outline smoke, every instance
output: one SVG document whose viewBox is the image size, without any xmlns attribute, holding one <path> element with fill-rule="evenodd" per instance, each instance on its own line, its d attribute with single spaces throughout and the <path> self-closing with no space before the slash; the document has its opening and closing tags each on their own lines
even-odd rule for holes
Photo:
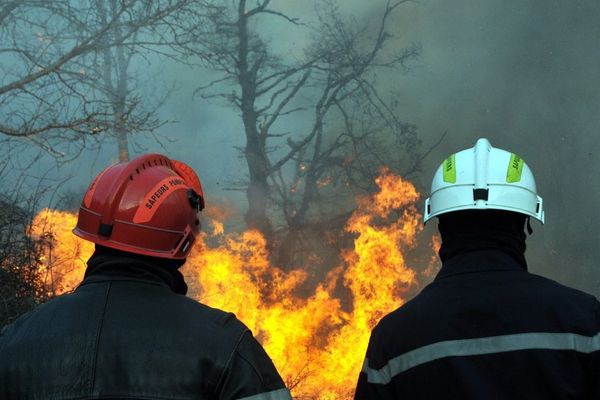
<svg viewBox="0 0 600 400">
<path fill-rule="evenodd" d="M 597 67 L 600 57 L 598 17 L 600 13 L 600 3 L 593 1 L 574 2 L 533 0 L 510 2 L 460 0 L 451 2 L 429 1 L 413 6 L 411 23 L 397 31 L 398 45 L 413 40 L 421 41 L 423 52 L 417 66 L 398 80 L 405 102 L 405 113 L 419 128 L 425 146 L 434 142 L 441 132 L 448 131 L 448 136 L 426 161 L 420 183 L 426 192 L 431 174 L 446 155 L 471 146 L 479 136 L 488 137 L 494 146 L 512 151 L 524 157 L 536 176 L 539 192 L 545 201 L 547 224 L 534 227 L 534 234 L 528 240 L 530 270 L 600 296 L 600 273 L 595 265 L 600 257 L 599 238 L 600 169 L 598 136 L 600 117 L 597 112 L 600 96 L 595 84 L 600 81 L 600 71 Z"/>
<path fill-rule="evenodd" d="M 539 192 L 545 201 L 547 225 L 534 225 L 534 233 L 528 240 L 529 269 L 600 297 L 600 272 L 596 267 L 600 254 L 598 223 L 600 219 L 600 150 L 598 142 L 600 92 L 595 88 L 600 79 L 598 38 L 600 34 L 600 3 L 596 1 L 525 0 L 517 2 L 502 2 L 490 0 L 426 0 L 403 5 L 390 23 L 391 48 L 398 50 L 417 42 L 423 47 L 420 58 L 410 64 L 407 71 L 389 71 L 378 75 L 379 86 L 398 94 L 402 112 L 401 119 L 416 124 L 425 150 L 437 141 L 443 132 L 448 132 L 444 141 L 424 160 L 421 174 L 415 177 L 420 192 L 427 193 L 431 176 L 442 159 L 449 154 L 472 146 L 478 137 L 487 137 L 494 146 L 515 152 L 524 158 L 535 174 Z M 235 147 L 244 144 L 243 128 L 238 114 L 226 106 L 192 97 L 193 89 L 209 80 L 210 72 L 158 59 L 138 70 L 162 71 L 162 79 L 173 82 L 175 90 L 160 112 L 162 118 L 175 122 L 161 128 L 160 133 L 169 138 L 162 147 L 153 141 L 141 139 L 143 146 L 132 152 L 159 151 L 189 162 L 203 179 L 209 202 L 230 199 L 244 207 L 243 193 L 226 189 L 246 177 L 246 168 Z M 273 7 L 301 19 L 306 25 L 295 27 L 278 18 L 265 19 L 259 29 L 283 55 L 296 59 L 301 57 L 316 23 L 315 2 L 294 2 L 273 0 Z M 108 141 L 99 153 L 86 153 L 75 162 L 64 166 L 58 174 L 75 175 L 70 185 L 81 191 L 94 174 L 116 158 L 116 148 Z M 338 0 L 336 4 L 345 16 L 354 16 L 358 25 L 373 26 L 380 16 L 386 1 Z M 434 231 L 434 223 L 427 229 Z"/>
</svg>

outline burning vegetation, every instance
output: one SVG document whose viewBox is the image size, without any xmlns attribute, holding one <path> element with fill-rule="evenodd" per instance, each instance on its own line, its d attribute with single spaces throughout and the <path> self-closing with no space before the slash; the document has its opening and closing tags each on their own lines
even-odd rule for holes
<svg viewBox="0 0 600 400">
<path fill-rule="evenodd" d="M 191 287 L 188 295 L 208 305 L 232 312 L 250 328 L 268 352 L 295 398 L 339 399 L 351 397 L 363 359 L 371 329 L 382 316 L 403 304 L 407 289 L 414 287 L 417 273 L 406 264 L 406 253 L 416 246 L 415 236 L 421 230 L 420 217 L 414 204 L 420 197 L 413 185 L 386 170 L 375 180 L 379 190 L 374 195 L 357 200 L 357 208 L 346 223 L 345 230 L 354 237 L 354 246 L 342 251 L 339 265 L 332 266 L 324 279 L 317 283 L 307 268 L 300 266 L 285 270 L 271 264 L 266 240 L 257 230 L 249 230 L 238 233 L 227 233 L 223 228 L 223 220 L 212 220 L 212 231 L 200 236 L 182 271 Z M 82 278 L 86 262 L 93 250 L 93 245 L 74 236 L 71 231 L 76 222 L 76 214 L 44 209 L 35 219 L 31 227 L 32 236 L 44 238 L 46 243 L 42 267 L 46 286 L 56 295 L 74 289 Z"/>
</svg>

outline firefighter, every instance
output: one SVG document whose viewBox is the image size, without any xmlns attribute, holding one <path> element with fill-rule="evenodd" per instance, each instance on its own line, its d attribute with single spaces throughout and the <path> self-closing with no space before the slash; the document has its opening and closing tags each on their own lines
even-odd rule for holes
<svg viewBox="0 0 600 400">
<path fill-rule="evenodd" d="M 73 293 L 58 297 L 35 309 L 4 329 L 0 338 L 0 399 L 6 399 L 172 399 L 290 399 L 290 395 L 269 357 L 247 328 L 232 314 L 211 308 L 186 297 L 187 286 L 178 268 L 184 264 L 200 228 L 199 213 L 204 206 L 204 196 L 200 182 L 194 171 L 183 163 L 155 153 L 108 167 L 94 179 L 83 198 L 74 234 L 95 244 L 96 250 L 89 260 L 83 281 Z"/>
<path fill-rule="evenodd" d="M 356 399 L 600 399 L 600 304 L 594 297 L 528 272 L 525 256 L 525 227 L 531 232 L 529 218 L 545 223 L 542 198 L 537 195 L 534 177 L 522 158 L 493 146 L 483 137 L 471 148 L 447 157 L 434 175 L 430 197 L 425 201 L 424 222 L 437 217 L 442 243 L 439 253 L 442 266 L 435 279 L 414 298 L 382 319 L 372 332 L 366 356 L 355 393 Z"/>
</svg>

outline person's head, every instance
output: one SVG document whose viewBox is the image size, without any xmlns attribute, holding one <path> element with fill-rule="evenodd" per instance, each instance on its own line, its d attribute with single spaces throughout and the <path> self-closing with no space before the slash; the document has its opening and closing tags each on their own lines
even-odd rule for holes
<svg viewBox="0 0 600 400">
<path fill-rule="evenodd" d="M 129 161 L 112 165 L 100 173 L 91 183 L 82 201 L 74 234 L 103 248 L 107 248 L 134 254 L 170 260 L 185 260 L 199 232 L 200 226 L 198 214 L 204 207 L 204 195 L 200 181 L 195 172 L 185 164 L 158 154 L 148 154 Z"/>
<path fill-rule="evenodd" d="M 439 228 L 443 243 L 460 238 L 464 246 L 464 239 L 483 245 L 483 237 L 488 234 L 494 237 L 511 238 L 517 239 L 524 252 L 524 227 L 530 216 L 544 224 L 544 213 L 542 197 L 538 196 L 534 176 L 524 160 L 515 154 L 504 150 L 492 147 L 488 139 L 480 138 L 473 148 L 465 149 L 446 158 L 439 167 L 433 177 L 430 196 L 425 200 L 424 223 L 436 216 L 439 220 Z"/>
</svg>

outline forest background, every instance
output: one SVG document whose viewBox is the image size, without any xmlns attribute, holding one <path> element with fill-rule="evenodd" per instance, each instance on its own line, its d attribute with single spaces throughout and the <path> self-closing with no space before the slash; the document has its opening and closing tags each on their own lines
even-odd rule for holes
<svg viewBox="0 0 600 400">
<path fill-rule="evenodd" d="M 273 263 L 285 269 L 317 261 L 329 265 L 352 240 L 352 235 L 341 233 L 359 198 L 374 193 L 382 165 L 415 184 L 424 199 L 434 170 L 447 155 L 473 145 L 477 137 L 487 137 L 493 145 L 520 154 L 533 169 L 546 209 L 546 226 L 534 225 L 527 255 L 531 271 L 600 296 L 599 243 L 600 165 L 599 156 L 600 49 L 598 45 L 600 5 L 594 0 L 500 2 L 489 0 L 368 1 L 351 0 L 311 1 L 93 0 L 51 1 L 19 0 L 0 3 L 0 181 L 2 185 L 0 219 L 0 323 L 8 322 L 48 297 L 40 288 L 37 268 L 43 245 L 26 233 L 31 220 L 43 208 L 75 211 L 90 179 L 108 164 L 148 152 L 161 152 L 190 164 L 200 174 L 209 203 L 226 212 L 225 230 L 257 229 L 266 236 Z M 421 235 L 425 248 L 435 231 L 435 224 L 429 224 Z M 413 294 L 432 277 L 423 275 Z M 419 273 L 427 268 L 415 263 L 412 267 Z M 331 246 L 332 235 L 341 239 Z"/>
</svg>

